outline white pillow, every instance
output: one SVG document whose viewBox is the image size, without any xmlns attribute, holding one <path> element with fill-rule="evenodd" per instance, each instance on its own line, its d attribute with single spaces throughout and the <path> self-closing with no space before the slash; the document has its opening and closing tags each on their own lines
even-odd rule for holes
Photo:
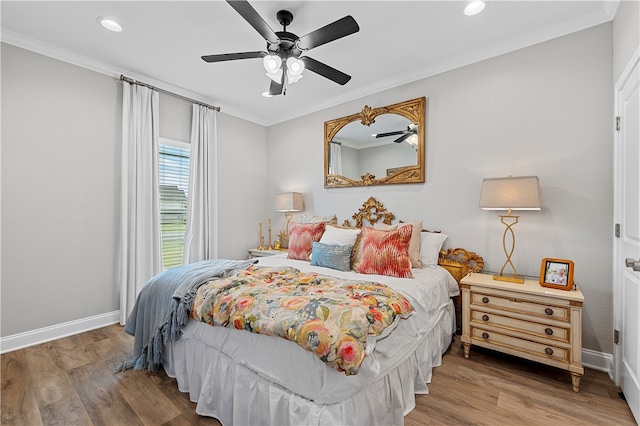
<svg viewBox="0 0 640 426">
<path fill-rule="evenodd" d="M 353 246 L 361 230 L 356 228 L 344 228 L 327 225 L 323 234 L 320 240 L 321 243 L 331 245 L 349 245 Z"/>
<path fill-rule="evenodd" d="M 300 222 L 303 223 L 317 223 L 321 222 L 328 223 L 337 223 L 337 217 L 335 214 L 332 216 L 328 217 L 305 214 L 302 214 L 301 217 Z"/>
<path fill-rule="evenodd" d="M 421 238 L 423 221 L 420 220 L 406 223 L 412 225 L 412 234 L 409 247 L 409 254 L 412 268 L 422 268 L 422 262 L 420 256 L 420 252 L 422 244 L 422 236 Z"/>
<path fill-rule="evenodd" d="M 388 225 L 384 223 L 375 223 L 373 226 L 374 229 L 383 230 L 394 231 L 398 229 L 398 225 L 396 224 L 392 225 Z"/>
<path fill-rule="evenodd" d="M 447 237 L 447 235 L 443 233 L 425 232 L 421 232 L 421 239 L 420 258 L 423 267 L 436 267 L 438 263 L 439 253 L 443 244 Z"/>
</svg>

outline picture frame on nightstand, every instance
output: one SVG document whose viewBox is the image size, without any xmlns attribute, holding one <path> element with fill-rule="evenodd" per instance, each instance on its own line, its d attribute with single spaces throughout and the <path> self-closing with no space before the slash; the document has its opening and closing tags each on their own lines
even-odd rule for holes
<svg viewBox="0 0 640 426">
<path fill-rule="evenodd" d="M 574 262 L 568 259 L 544 258 L 541 263 L 541 266 L 539 282 L 541 286 L 563 290 L 572 290 L 574 285 L 573 279 L 574 271 Z"/>
</svg>

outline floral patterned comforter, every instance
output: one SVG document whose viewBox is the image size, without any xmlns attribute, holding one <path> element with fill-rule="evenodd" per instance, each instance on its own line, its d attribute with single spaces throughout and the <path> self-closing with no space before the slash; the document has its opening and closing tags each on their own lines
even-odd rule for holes
<svg viewBox="0 0 640 426">
<path fill-rule="evenodd" d="M 253 266 L 232 277 L 210 281 L 198 288 L 191 310 L 191 316 L 197 320 L 216 326 L 221 326 L 284 338 L 313 353 L 330 366 L 349 375 L 357 374 L 366 354 L 366 342 L 369 335 L 378 336 L 394 323 L 397 317 L 406 318 L 413 312 L 413 307 L 401 294 L 383 284 L 364 281 L 348 280 L 312 273 L 304 273 L 292 267 L 261 267 Z"/>
</svg>

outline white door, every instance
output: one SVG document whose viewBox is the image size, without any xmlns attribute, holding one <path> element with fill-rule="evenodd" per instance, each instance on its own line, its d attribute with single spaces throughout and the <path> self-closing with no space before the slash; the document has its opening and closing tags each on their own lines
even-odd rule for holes
<svg viewBox="0 0 640 426">
<path fill-rule="evenodd" d="M 619 235 L 614 244 L 614 317 L 616 328 L 620 332 L 618 345 L 614 345 L 616 381 L 621 388 L 635 418 L 636 422 L 640 423 L 640 195 L 640 81 L 639 56 L 637 51 L 616 86 L 616 114 L 618 122 L 616 136 L 614 206 L 616 222 L 619 226 Z"/>
</svg>

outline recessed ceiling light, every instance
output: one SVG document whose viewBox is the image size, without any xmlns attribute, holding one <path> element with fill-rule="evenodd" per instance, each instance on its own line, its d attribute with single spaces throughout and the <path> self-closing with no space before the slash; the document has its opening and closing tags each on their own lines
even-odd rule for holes
<svg viewBox="0 0 640 426">
<path fill-rule="evenodd" d="M 117 22 L 113 20 L 108 18 L 101 17 L 97 19 L 101 26 L 108 30 L 115 32 L 121 32 L 123 29 L 121 25 Z"/>
<path fill-rule="evenodd" d="M 464 14 L 468 16 L 473 16 L 478 14 L 484 10 L 486 5 L 484 1 L 478 0 L 477 1 L 473 1 L 468 4 L 465 8 L 464 10 Z"/>
</svg>

